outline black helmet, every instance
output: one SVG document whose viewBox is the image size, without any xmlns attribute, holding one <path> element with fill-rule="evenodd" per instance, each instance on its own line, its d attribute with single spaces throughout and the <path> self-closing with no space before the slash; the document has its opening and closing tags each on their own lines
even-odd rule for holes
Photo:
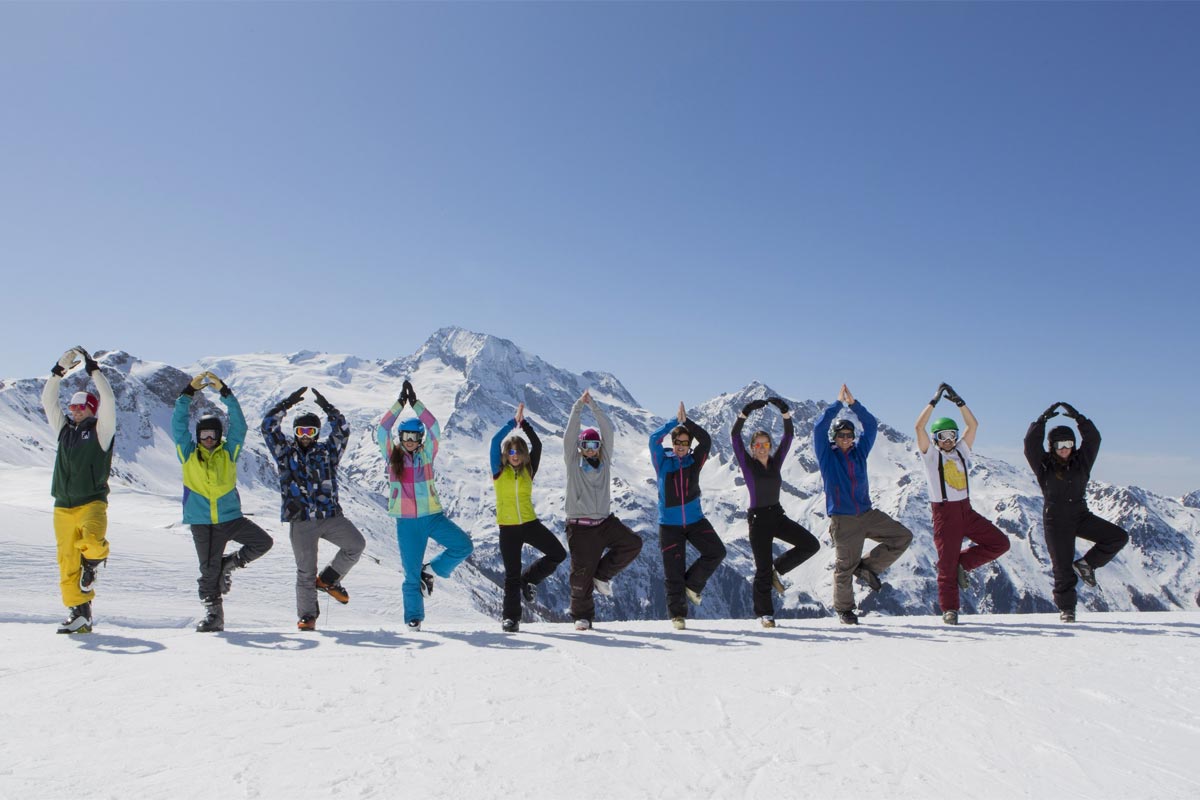
<svg viewBox="0 0 1200 800">
<path fill-rule="evenodd" d="M 829 430 L 828 436 L 830 441 L 834 441 L 838 432 L 846 430 L 856 433 L 855 427 L 852 421 L 846 418 L 842 418 L 837 421 L 834 424 Z"/>
<path fill-rule="evenodd" d="M 293 428 L 305 426 L 309 426 L 321 428 L 321 420 L 319 416 L 312 412 L 308 412 L 294 417 L 293 424 Z"/>
<path fill-rule="evenodd" d="M 196 424 L 196 435 L 197 441 L 199 441 L 201 432 L 205 430 L 212 430 L 216 432 L 218 442 L 223 437 L 223 424 L 219 416 L 210 414 L 201 417 Z"/>
<path fill-rule="evenodd" d="M 1066 426 L 1057 426 L 1050 430 L 1048 436 L 1048 440 L 1051 444 L 1051 448 L 1054 449 L 1054 442 L 1069 440 L 1073 445 L 1077 442 L 1074 430 L 1070 427 Z"/>
</svg>

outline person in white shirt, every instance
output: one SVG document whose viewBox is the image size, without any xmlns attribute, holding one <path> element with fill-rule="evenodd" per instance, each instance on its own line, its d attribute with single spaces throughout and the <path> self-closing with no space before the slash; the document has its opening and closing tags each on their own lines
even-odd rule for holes
<svg viewBox="0 0 1200 800">
<path fill-rule="evenodd" d="M 1010 548 L 1009 540 L 996 526 L 973 509 L 970 504 L 968 470 L 978 424 L 977 419 L 952 387 L 943 383 L 917 419 L 915 427 L 917 443 L 927 478 L 933 519 L 935 545 L 938 555 L 938 595 L 944 623 L 958 624 L 959 590 L 969 588 L 969 571 L 996 559 Z M 937 403 L 944 397 L 959 406 L 966 427 L 960 438 L 957 422 L 945 416 L 935 420 L 927 434 L 926 427 Z M 969 540 L 974 544 L 962 551 L 963 539 Z M 937 446 L 931 447 L 930 432 Z"/>
</svg>

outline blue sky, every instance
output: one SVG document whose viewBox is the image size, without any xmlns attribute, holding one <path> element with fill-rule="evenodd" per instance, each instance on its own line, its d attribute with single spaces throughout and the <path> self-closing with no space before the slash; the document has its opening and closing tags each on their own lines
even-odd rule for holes
<svg viewBox="0 0 1200 800">
<path fill-rule="evenodd" d="M 662 415 L 760 379 L 790 397 L 832 400 L 843 380 L 881 418 L 906 432 L 939 381 L 952 381 L 982 420 L 978 450 L 1016 461 L 1026 424 L 1052 401 L 1069 400 L 1098 423 L 1105 442 L 1095 476 L 1175 495 L 1200 488 L 1195 317 L 1200 224 L 1198 4 L 799 4 L 0 3 L 0 240 L 8 302 L 0 326 L 0 375 L 39 376 L 73 342 L 183 365 L 205 355 L 310 349 L 386 358 L 412 353 L 436 328 L 451 324 L 504 337 L 564 368 L 613 371 L 645 406 Z"/>
</svg>

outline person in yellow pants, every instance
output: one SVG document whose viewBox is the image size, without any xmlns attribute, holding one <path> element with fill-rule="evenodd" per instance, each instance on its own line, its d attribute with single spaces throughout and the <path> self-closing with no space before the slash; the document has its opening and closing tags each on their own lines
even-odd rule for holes
<svg viewBox="0 0 1200 800">
<path fill-rule="evenodd" d="M 57 632 L 67 634 L 91 632 L 93 622 L 91 602 L 95 594 L 96 570 L 109 556 L 109 547 L 106 537 L 108 484 L 115 431 L 115 399 L 110 385 L 96 361 L 80 346 L 66 351 L 54 366 L 43 390 L 42 403 L 48 421 L 58 440 L 51 490 L 55 502 L 54 522 L 62 601 L 71 610 Z M 96 388 L 96 394 L 80 391 L 73 393 L 65 415 L 59 405 L 60 384 L 66 373 L 82 361 Z"/>
</svg>

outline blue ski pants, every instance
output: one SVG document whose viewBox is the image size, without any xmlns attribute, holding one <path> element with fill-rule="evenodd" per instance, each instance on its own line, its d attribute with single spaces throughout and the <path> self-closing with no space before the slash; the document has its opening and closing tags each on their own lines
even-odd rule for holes
<svg viewBox="0 0 1200 800">
<path fill-rule="evenodd" d="M 442 513 L 416 518 L 397 518 L 397 536 L 404 576 L 402 591 L 405 621 L 424 620 L 424 604 L 420 589 L 420 575 L 429 538 L 446 548 L 440 554 L 428 562 L 433 573 L 442 578 L 448 578 L 455 568 L 473 552 L 473 544 L 470 538 L 461 528 Z"/>
</svg>

